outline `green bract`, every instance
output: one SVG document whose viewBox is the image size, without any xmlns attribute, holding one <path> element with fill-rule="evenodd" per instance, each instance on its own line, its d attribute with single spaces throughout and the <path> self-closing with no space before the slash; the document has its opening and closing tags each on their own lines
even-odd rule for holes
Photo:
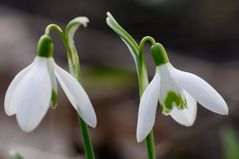
<svg viewBox="0 0 239 159">
<path fill-rule="evenodd" d="M 77 17 L 70 21 L 66 27 L 65 32 L 65 42 L 68 49 L 67 48 L 68 60 L 70 72 L 74 74 L 75 77 L 80 78 L 80 62 L 78 56 L 78 55 L 74 42 L 74 36 L 78 28 L 79 28 L 82 24 L 85 28 L 89 22 L 89 19 L 86 17 Z"/>
</svg>

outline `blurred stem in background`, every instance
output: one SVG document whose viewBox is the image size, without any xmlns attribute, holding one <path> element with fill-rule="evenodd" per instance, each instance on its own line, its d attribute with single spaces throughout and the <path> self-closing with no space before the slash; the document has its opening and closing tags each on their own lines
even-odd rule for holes
<svg viewBox="0 0 239 159">
<path fill-rule="evenodd" d="M 224 159 L 239 159 L 239 137 L 238 133 L 234 130 L 232 126 L 225 126 L 221 128 L 220 133 L 221 140 L 222 144 L 222 148 L 224 155 Z"/>
<path fill-rule="evenodd" d="M 147 70 L 143 54 L 143 49 L 146 41 L 147 42 L 148 41 L 152 43 L 153 44 L 155 44 L 155 42 L 153 38 L 148 36 L 144 37 L 140 43 L 140 47 L 137 43 L 131 36 L 131 35 L 124 30 L 117 22 L 112 15 L 108 12 L 106 22 L 110 28 L 114 30 L 120 37 L 128 47 L 132 55 L 136 65 L 138 79 L 139 87 L 139 91 L 140 97 L 141 97 L 144 91 L 144 90 L 149 83 L 148 81 L 148 77 Z M 153 131 L 151 131 L 149 135 L 146 137 L 145 142 L 146 147 L 147 151 L 148 159 L 156 159 L 155 147 Z"/>
<path fill-rule="evenodd" d="M 78 17 L 72 20 L 67 24 L 65 32 L 63 32 L 61 28 L 55 24 L 51 24 L 47 26 L 47 27 L 44 34 L 49 35 L 51 30 L 54 29 L 58 32 L 62 40 L 67 51 L 68 63 L 69 69 L 72 75 L 80 82 L 80 62 L 79 60 L 77 51 L 74 44 L 74 35 L 77 29 L 82 25 L 86 27 L 87 23 L 89 22 L 88 18 L 84 17 Z M 87 159 L 95 159 L 94 151 L 92 146 L 91 139 L 89 134 L 89 130 L 88 126 L 84 121 L 78 114 L 78 119 L 82 137 L 83 141 L 84 148 L 86 156 Z"/>
</svg>

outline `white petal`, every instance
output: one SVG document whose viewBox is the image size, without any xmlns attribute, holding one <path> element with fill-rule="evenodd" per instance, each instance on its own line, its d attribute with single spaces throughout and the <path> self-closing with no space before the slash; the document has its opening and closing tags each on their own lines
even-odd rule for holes
<svg viewBox="0 0 239 159">
<path fill-rule="evenodd" d="M 97 122 L 95 112 L 90 100 L 88 96 L 85 91 L 77 80 L 70 74 L 55 64 L 55 70 L 57 78 L 63 89 L 66 95 L 73 106 L 79 114 L 84 121 L 90 126 L 92 127 L 96 127 Z"/>
<path fill-rule="evenodd" d="M 197 108 L 197 104 L 196 100 L 185 91 L 183 91 L 185 96 L 186 102 L 187 100 L 187 105 L 185 109 L 181 110 L 180 110 L 176 107 L 174 107 L 170 114 L 173 119 L 180 124 L 186 126 L 191 126 L 193 125 L 196 118 Z"/>
<path fill-rule="evenodd" d="M 212 111 L 219 114 L 226 115 L 228 114 L 228 108 L 226 103 L 220 94 L 211 86 L 205 81 L 199 77 L 191 73 L 181 71 L 174 68 L 173 67 L 170 63 L 169 65 L 170 73 L 171 75 L 180 86 L 184 89 L 193 97 L 203 106 Z"/>
<path fill-rule="evenodd" d="M 6 93 L 4 102 L 4 106 L 6 114 L 10 116 L 16 114 L 17 109 L 17 105 L 12 105 L 11 103 L 12 99 L 12 95 L 15 90 L 15 89 L 18 85 L 18 84 L 21 80 L 29 71 L 32 65 L 32 64 L 30 65 L 22 70 L 22 71 L 17 74 L 9 86 Z"/>
<path fill-rule="evenodd" d="M 18 106 L 17 109 L 16 115 L 18 123 L 22 129 L 26 132 L 30 132 L 34 130 L 39 124 L 42 119 L 46 113 L 49 107 L 51 94 L 51 82 L 47 66 L 47 62 L 46 58 L 44 58 L 36 57 L 34 64 L 27 74 L 22 79 L 18 84 L 18 85 L 13 94 L 13 104 Z"/>
<path fill-rule="evenodd" d="M 138 116 L 137 131 L 137 141 L 140 142 L 149 134 L 152 129 L 155 122 L 155 118 L 158 101 L 160 85 L 160 77 L 159 73 L 156 72 L 154 78 L 146 88 L 144 92 L 140 101 Z"/>
</svg>

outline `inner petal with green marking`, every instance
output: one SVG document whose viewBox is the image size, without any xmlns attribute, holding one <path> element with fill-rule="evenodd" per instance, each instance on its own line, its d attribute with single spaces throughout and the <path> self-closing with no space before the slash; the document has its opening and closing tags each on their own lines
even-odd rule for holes
<svg viewBox="0 0 239 159">
<path fill-rule="evenodd" d="M 178 94 L 173 91 L 169 91 L 164 101 L 163 100 L 163 104 L 161 104 L 162 112 L 163 114 L 168 115 L 169 115 L 174 106 L 175 106 L 179 109 L 183 109 L 186 108 L 187 103 L 185 99 L 179 94 Z"/>
<path fill-rule="evenodd" d="M 50 105 L 52 109 L 55 109 L 57 104 L 57 91 L 53 89 L 52 90 L 51 97 L 51 101 Z"/>
<path fill-rule="evenodd" d="M 158 66 L 157 70 L 157 72 L 158 70 L 161 76 L 160 87 L 160 91 L 159 100 L 161 109 L 163 114 L 165 115 L 169 115 L 173 109 L 175 107 L 180 110 L 182 110 L 186 108 L 187 106 L 185 95 L 182 88 L 179 86 L 177 84 L 174 80 L 170 75 L 168 69 L 168 65 L 166 64 L 165 64 Z"/>
</svg>

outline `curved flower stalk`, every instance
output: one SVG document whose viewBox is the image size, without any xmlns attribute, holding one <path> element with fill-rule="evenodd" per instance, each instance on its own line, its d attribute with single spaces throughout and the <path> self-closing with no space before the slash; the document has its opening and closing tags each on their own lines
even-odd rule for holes
<svg viewBox="0 0 239 159">
<path fill-rule="evenodd" d="M 219 93 L 211 86 L 205 81 L 199 77 L 191 73 L 181 71 L 173 67 L 170 63 L 166 52 L 162 45 L 157 43 L 151 47 L 151 51 L 156 65 L 156 69 L 155 76 L 145 90 L 141 99 L 139 108 L 137 128 L 137 141 L 140 142 L 149 134 L 153 127 L 155 120 L 156 111 L 158 103 L 160 103 L 161 108 L 163 115 L 169 115 L 177 122 L 182 125 L 187 126 L 192 126 L 196 118 L 197 108 L 197 102 L 209 110 L 222 115 L 228 115 L 228 108 L 226 103 Z"/>
<path fill-rule="evenodd" d="M 12 115 L 16 114 L 17 120 L 19 125 L 23 131 L 27 132 L 31 132 L 38 126 L 45 115 L 50 105 L 54 106 L 56 102 L 57 92 L 57 86 L 56 79 L 58 80 L 70 102 L 86 123 L 92 127 L 96 127 L 96 116 L 92 105 L 88 96 L 85 91 L 77 80 L 70 74 L 57 65 L 52 57 L 53 45 L 50 37 L 44 34 L 40 39 L 38 45 L 38 52 L 33 62 L 19 73 L 17 75 L 12 82 L 9 87 L 6 93 L 4 104 L 7 115 Z"/>
</svg>

